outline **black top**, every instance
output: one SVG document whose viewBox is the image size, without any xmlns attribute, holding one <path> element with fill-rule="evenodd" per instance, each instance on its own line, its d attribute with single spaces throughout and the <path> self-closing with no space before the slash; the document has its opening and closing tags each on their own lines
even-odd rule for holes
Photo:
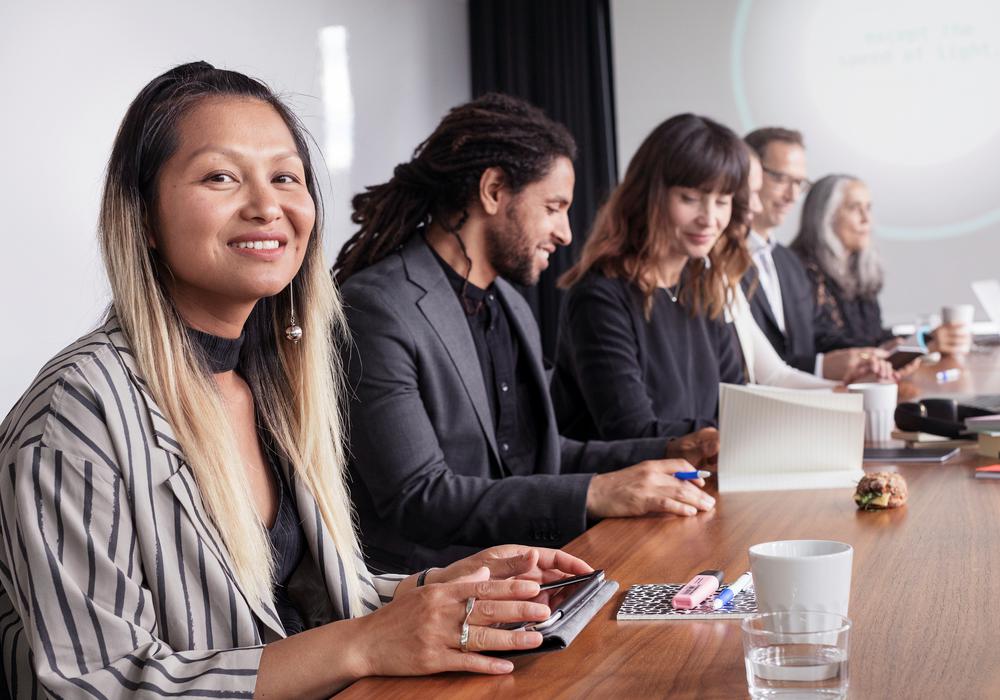
<svg viewBox="0 0 1000 700">
<path fill-rule="evenodd" d="M 507 313 L 496 292 L 494 283 L 484 290 L 466 281 L 428 245 L 434 254 L 463 306 L 476 350 L 491 410 L 497 445 L 505 469 L 508 474 L 528 474 L 536 472 L 538 453 L 537 427 L 539 419 L 536 409 L 540 399 L 533 387 L 528 363 L 511 328 Z"/>
<path fill-rule="evenodd" d="M 882 325 L 881 311 L 877 296 L 868 298 L 860 296 L 848 298 L 841 287 L 814 262 L 804 261 L 806 271 L 811 281 L 818 314 L 817 326 L 832 329 L 830 336 L 836 338 L 836 342 L 827 341 L 817 336 L 817 349 L 821 352 L 826 352 L 843 347 L 872 347 L 894 338 L 893 333 Z"/>
<path fill-rule="evenodd" d="M 245 332 L 236 339 L 223 338 L 187 327 L 189 339 L 202 350 L 202 358 L 212 373 L 220 373 L 233 370 L 238 366 L 241 352 L 245 338 Z"/>
<path fill-rule="evenodd" d="M 713 321 L 701 316 L 692 317 L 687 308 L 659 288 L 655 293 L 649 322 L 644 318 L 642 292 L 627 281 L 591 273 L 569 289 L 561 319 L 552 392 L 561 434 L 578 439 L 617 439 L 656 436 L 672 437 L 716 424 L 720 382 L 744 383 L 743 370 L 733 331 L 721 318 Z"/>
<path fill-rule="evenodd" d="M 268 533 L 273 552 L 275 566 L 274 573 L 274 598 L 275 608 L 288 636 L 304 631 L 304 623 L 301 615 L 289 599 L 287 592 L 287 584 L 305 553 L 306 543 L 297 509 L 293 501 L 292 494 L 280 467 L 271 459 L 271 464 L 278 485 L 279 505 L 274 524 L 269 528 Z"/>
<path fill-rule="evenodd" d="M 267 530 L 275 562 L 274 578 L 274 596 L 275 608 L 288 636 L 303 631 L 304 625 L 302 617 L 289 600 L 286 585 L 303 557 L 306 547 L 305 537 L 291 491 L 285 479 L 269 434 L 258 419 L 259 438 L 276 480 L 279 502 L 275 523 Z M 236 339 L 223 338 L 188 328 L 189 337 L 202 352 L 202 358 L 213 374 L 238 369 L 240 354 L 244 343 L 245 333 Z"/>
</svg>

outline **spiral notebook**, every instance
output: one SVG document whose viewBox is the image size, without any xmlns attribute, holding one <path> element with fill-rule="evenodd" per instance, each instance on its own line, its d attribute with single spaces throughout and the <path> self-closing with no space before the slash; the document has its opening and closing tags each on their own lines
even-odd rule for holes
<svg viewBox="0 0 1000 700">
<path fill-rule="evenodd" d="M 746 617 L 757 612 L 757 603 L 753 586 L 749 586 L 735 597 L 730 603 L 717 610 L 712 609 L 713 594 L 698 606 L 691 609 L 674 609 L 671 604 L 672 598 L 686 583 L 675 584 L 639 584 L 631 586 L 618 610 L 616 619 L 620 621 L 631 620 L 674 620 L 737 619 Z"/>
</svg>

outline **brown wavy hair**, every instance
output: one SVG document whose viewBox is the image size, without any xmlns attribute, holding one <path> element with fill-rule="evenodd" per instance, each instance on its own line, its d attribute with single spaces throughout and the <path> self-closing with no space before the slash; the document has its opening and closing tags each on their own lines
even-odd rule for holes
<svg viewBox="0 0 1000 700">
<path fill-rule="evenodd" d="M 640 146 L 629 165 L 624 178 L 599 211 L 578 262 L 559 279 L 559 286 L 569 288 L 593 269 L 608 277 L 626 279 L 639 288 L 644 298 L 644 314 L 649 319 L 657 283 L 657 269 L 669 248 L 667 194 L 670 187 L 690 187 L 733 195 L 732 218 L 706 259 L 689 260 L 686 269 L 687 274 L 679 297 L 694 315 L 706 314 L 714 320 L 725 310 L 728 285 L 736 284 L 749 267 L 750 259 L 743 240 L 748 211 L 748 191 L 746 185 L 749 168 L 749 156 L 745 145 L 730 129 L 708 118 L 691 114 L 681 114 L 668 119 L 653 130 Z"/>
</svg>

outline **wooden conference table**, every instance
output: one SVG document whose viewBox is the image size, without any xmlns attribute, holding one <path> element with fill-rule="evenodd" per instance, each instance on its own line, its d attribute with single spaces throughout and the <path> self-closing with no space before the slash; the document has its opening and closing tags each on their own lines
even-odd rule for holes
<svg viewBox="0 0 1000 700">
<path fill-rule="evenodd" d="M 622 584 L 620 590 L 567 650 L 517 659 L 514 673 L 501 677 L 448 674 L 424 678 L 362 680 L 344 691 L 344 698 L 663 698 L 747 698 L 739 620 L 618 622 L 614 616 L 627 588 L 634 583 L 683 582 L 700 570 L 722 568 L 730 581 L 748 568 L 747 548 L 755 543 L 784 539 L 830 539 L 851 543 L 855 547 L 851 599 L 850 698 L 1000 698 L 1000 481 L 973 479 L 973 467 L 993 463 L 967 448 L 945 464 L 898 464 L 909 485 L 909 505 L 892 511 L 859 512 L 848 489 L 726 494 L 718 499 L 715 511 L 690 518 L 658 517 L 605 520 L 564 547 Z M 922 368 L 909 383 L 909 392 L 929 396 L 975 392 L 1000 393 L 1000 351 L 970 355 L 963 365 L 950 361 L 933 368 Z M 934 371 L 953 366 L 963 368 L 959 381 L 938 385 Z"/>
</svg>

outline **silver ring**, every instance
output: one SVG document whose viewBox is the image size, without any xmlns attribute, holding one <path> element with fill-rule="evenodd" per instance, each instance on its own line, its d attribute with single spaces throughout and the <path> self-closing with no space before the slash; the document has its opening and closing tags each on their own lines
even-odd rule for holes
<svg viewBox="0 0 1000 700">
<path fill-rule="evenodd" d="M 475 597 L 469 597 L 466 601 L 466 605 L 465 616 L 461 625 L 460 642 L 460 648 L 462 652 L 468 652 L 469 632 L 469 620 L 475 605 L 476 599 Z"/>
</svg>

